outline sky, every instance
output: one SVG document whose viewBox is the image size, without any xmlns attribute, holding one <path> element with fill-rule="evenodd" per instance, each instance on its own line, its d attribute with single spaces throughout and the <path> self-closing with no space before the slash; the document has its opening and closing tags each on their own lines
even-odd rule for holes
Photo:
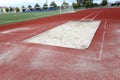
<svg viewBox="0 0 120 80">
<path fill-rule="evenodd" d="M 26 6 L 27 7 L 29 5 L 34 6 L 37 2 L 42 8 L 43 4 L 47 1 L 45 0 L 0 0 L 0 6 L 13 7 L 17 7 Z M 52 2 L 53 1 L 54 1 L 58 4 L 56 5 L 61 5 L 64 0 L 51 0 L 47 0 L 48 2 L 48 4 Z M 67 2 L 70 4 L 73 4 L 71 3 L 76 2 L 76 0 L 65 0 Z M 94 0 L 94 2 L 100 3 L 102 0 Z M 108 2 L 114 2 L 118 0 L 116 0 L 108 0 Z"/>
</svg>

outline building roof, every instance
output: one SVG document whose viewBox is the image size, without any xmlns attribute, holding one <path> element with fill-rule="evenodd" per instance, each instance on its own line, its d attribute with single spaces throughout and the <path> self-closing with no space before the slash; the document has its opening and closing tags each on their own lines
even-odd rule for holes
<svg viewBox="0 0 120 80">
<path fill-rule="evenodd" d="M 0 8 L 8 8 L 5 6 L 0 6 Z"/>
</svg>

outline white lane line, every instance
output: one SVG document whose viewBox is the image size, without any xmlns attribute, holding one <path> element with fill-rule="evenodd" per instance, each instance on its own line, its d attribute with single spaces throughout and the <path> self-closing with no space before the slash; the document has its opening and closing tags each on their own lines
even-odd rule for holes
<svg viewBox="0 0 120 80">
<path fill-rule="evenodd" d="M 107 24 L 107 20 L 105 20 L 105 21 L 104 29 L 102 37 L 102 41 L 100 49 L 99 56 L 98 58 L 93 58 L 87 57 L 87 59 L 100 60 L 102 59 L 103 50 L 104 46 L 104 43 L 106 31 Z M 93 18 L 89 19 L 89 20 L 93 20 L 100 14 L 102 10 L 98 12 Z M 86 18 L 94 14 L 95 13 L 97 12 L 94 12 L 85 17 L 80 20 L 87 20 Z"/>
<path fill-rule="evenodd" d="M 87 18 L 97 12 L 97 11 L 94 12 L 88 15 L 81 19 L 82 20 L 86 20 L 86 18 Z M 89 20 L 90 20 L 90 19 L 89 18 Z"/>
<path fill-rule="evenodd" d="M 92 19 L 93 20 L 100 14 L 102 10 L 98 12 Z"/>
<path fill-rule="evenodd" d="M 104 29 L 103 34 L 101 39 L 102 39 L 101 45 L 100 48 L 99 54 L 98 58 L 86 57 L 86 59 L 97 60 L 98 61 L 102 60 L 103 51 L 105 38 L 107 25 L 107 20 L 105 20 Z"/>
<path fill-rule="evenodd" d="M 12 29 L 0 32 L 1 33 L 8 33 L 18 31 L 23 31 L 27 30 L 26 31 L 31 29 L 29 28 L 14 28 L 16 29 Z"/>
<path fill-rule="evenodd" d="M 86 57 L 84 58 L 90 60 L 95 60 L 100 61 L 100 59 L 98 58 Z"/>
<path fill-rule="evenodd" d="M 107 24 L 107 20 L 105 20 L 104 32 L 103 33 L 102 37 L 102 41 L 100 49 L 99 60 L 103 59 L 102 58 L 103 51 L 105 38 L 106 30 Z"/>
</svg>

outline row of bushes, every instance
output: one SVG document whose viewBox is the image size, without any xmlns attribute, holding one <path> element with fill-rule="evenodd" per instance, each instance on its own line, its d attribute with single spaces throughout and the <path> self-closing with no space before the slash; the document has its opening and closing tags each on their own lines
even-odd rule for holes
<svg viewBox="0 0 120 80">
<path fill-rule="evenodd" d="M 47 11 L 56 10 L 60 8 L 60 6 L 57 6 L 57 5 L 53 0 L 49 6 L 50 6 L 49 8 L 47 3 L 44 4 L 42 8 L 40 6 L 37 2 L 34 7 L 34 8 L 30 5 L 29 4 L 27 8 L 26 9 L 23 5 L 22 8 L 17 8 L 19 7 L 14 8 L 10 7 L 11 8 L 6 8 L 6 12 L 14 12 L 12 11 L 21 12 L 19 11 L 26 12 L 30 12 L 43 11 Z M 74 9 L 77 9 L 81 7 L 89 8 L 94 7 L 104 6 L 108 4 L 108 1 L 106 0 L 102 0 L 102 2 L 100 4 L 96 3 L 94 3 L 90 0 L 84 0 L 86 1 L 82 4 L 78 3 L 79 2 L 75 3 L 74 4 L 74 1 L 72 5 Z M 61 7 L 64 5 L 70 5 L 64 1 L 63 0 L 63 5 L 62 3 Z"/>
<path fill-rule="evenodd" d="M 27 7 L 22 6 L 21 8 L 15 7 L 17 8 L 13 7 L 9 7 L 5 8 L 5 12 L 28 12 L 33 11 L 33 12 L 37 11 L 41 11 L 48 10 L 46 11 L 51 10 L 56 10 L 58 8 L 56 3 L 54 1 L 52 2 L 51 3 L 49 8 L 48 5 L 45 3 L 42 8 L 40 6 L 37 2 L 34 7 L 34 9 L 31 5 L 27 5 L 29 6 Z M 3 8 L 2 10 L 1 8 L 1 12 L 4 12 Z"/>
<path fill-rule="evenodd" d="M 75 8 L 78 8 L 82 7 L 89 8 L 93 7 L 104 6 L 108 4 L 108 1 L 106 0 L 101 0 L 103 1 L 99 4 L 97 3 L 93 3 L 93 0 L 92 1 L 90 0 L 85 0 L 84 3 L 78 3 L 80 2 L 74 3 L 71 5 Z M 78 1 L 79 1 L 80 0 L 78 0 Z"/>
</svg>

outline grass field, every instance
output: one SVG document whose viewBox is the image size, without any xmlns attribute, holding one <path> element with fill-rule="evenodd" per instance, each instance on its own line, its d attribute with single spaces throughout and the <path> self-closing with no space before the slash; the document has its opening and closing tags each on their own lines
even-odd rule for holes
<svg viewBox="0 0 120 80">
<path fill-rule="evenodd" d="M 20 13 L 12 13 L 4 14 L 0 14 L 0 25 L 8 24 L 16 22 L 21 22 L 22 21 L 34 19 L 41 18 L 45 17 L 59 14 L 59 10 L 55 10 L 57 11 L 42 12 L 34 12 Z"/>
</svg>

